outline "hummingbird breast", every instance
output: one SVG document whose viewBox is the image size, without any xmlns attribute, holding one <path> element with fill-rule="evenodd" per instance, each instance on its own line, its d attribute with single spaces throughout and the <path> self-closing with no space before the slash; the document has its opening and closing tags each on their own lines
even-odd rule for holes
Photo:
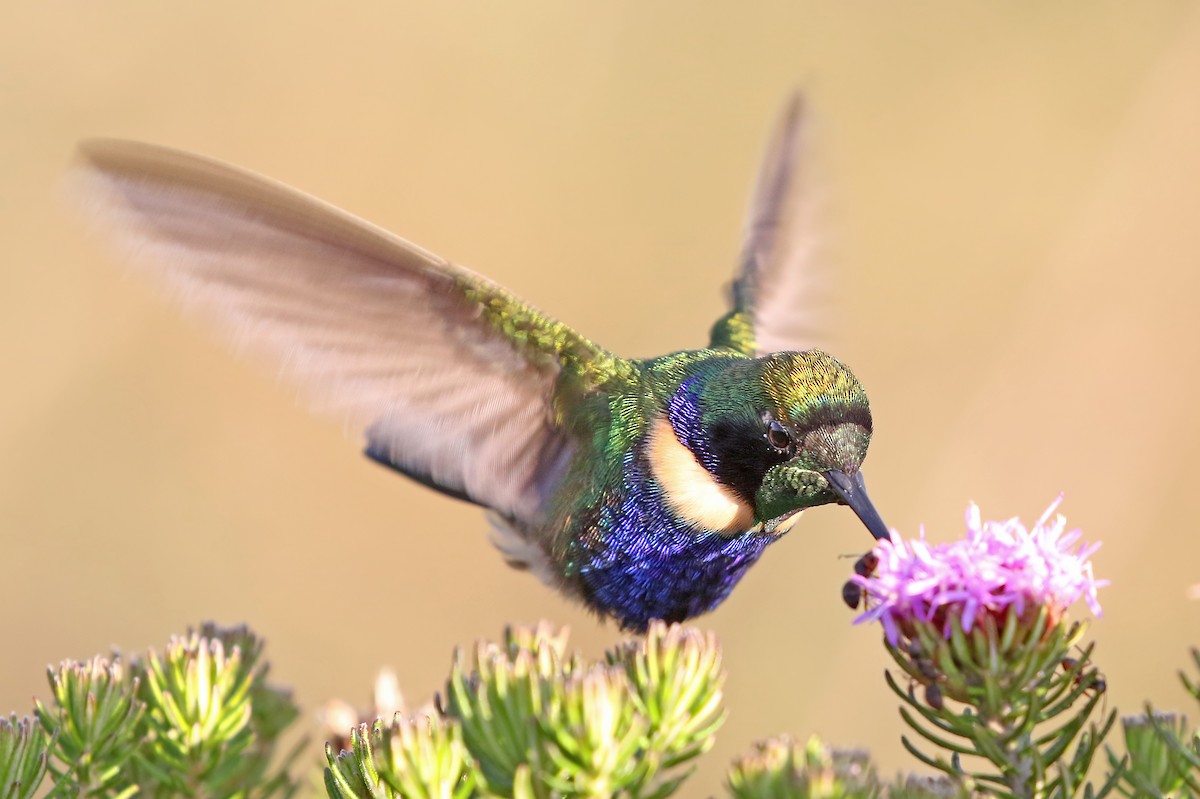
<svg viewBox="0 0 1200 799">
<path fill-rule="evenodd" d="M 643 376 L 636 390 L 622 394 L 590 394 L 566 406 L 574 433 L 572 455 L 540 521 L 513 528 L 512 533 L 494 538 L 511 564 L 527 568 L 603 616 L 613 618 L 625 629 L 644 631 L 651 620 L 681 621 L 710 611 L 720 604 L 778 534 L 755 528 L 753 509 L 745 496 L 713 472 L 710 455 L 685 432 L 699 422 L 694 378 L 746 359 L 709 351 L 686 351 L 637 364 Z"/>
<path fill-rule="evenodd" d="M 675 510 L 653 472 L 651 455 L 654 439 L 649 436 L 623 459 L 619 486 L 610 486 L 599 503 L 573 516 L 566 562 L 569 581 L 587 604 L 602 615 L 614 617 L 624 628 L 643 631 L 651 620 L 680 621 L 708 612 L 721 603 L 776 536 L 762 533 L 706 530 Z"/>
<path fill-rule="evenodd" d="M 637 424 L 638 431 L 619 452 L 595 452 L 582 460 L 594 468 L 586 477 L 587 488 L 576 492 L 553 555 L 569 589 L 597 612 L 616 618 L 625 629 L 644 630 L 651 620 L 681 621 L 712 610 L 725 598 L 776 535 L 750 532 L 755 517 L 745 499 L 721 483 L 678 436 L 677 401 L 686 379 L 679 379 L 672 385 L 650 384 L 639 405 L 646 413 Z M 627 429 L 620 413 L 607 415 L 613 429 Z M 612 442 L 613 434 L 598 439 Z"/>
</svg>

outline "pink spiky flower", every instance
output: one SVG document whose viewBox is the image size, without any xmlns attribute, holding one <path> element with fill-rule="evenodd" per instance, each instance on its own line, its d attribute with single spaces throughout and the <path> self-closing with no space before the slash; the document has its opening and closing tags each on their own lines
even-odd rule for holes
<svg viewBox="0 0 1200 799">
<path fill-rule="evenodd" d="M 950 761 L 942 751 L 931 754 L 906 736 L 902 742 L 917 758 L 957 779 L 969 774 L 1007 788 L 1011 796 L 1072 796 L 1077 792 L 1098 745 L 1116 715 L 1080 734 L 1107 688 L 1103 677 L 1090 660 L 1094 644 L 1084 644 L 1085 620 L 1065 622 L 1066 610 L 1081 598 L 1100 616 L 1097 590 L 1108 583 L 1095 579 L 1090 561 L 1099 544 L 1081 544 L 1079 530 L 1067 531 L 1065 517 L 1056 513 L 1061 495 L 1029 529 L 1018 519 L 985 522 L 974 503 L 967 509 L 965 538 L 948 544 L 931 545 L 921 533 L 916 539 L 880 541 L 869 558 L 861 559 L 844 598 L 853 605 L 865 599 L 866 609 L 855 622 L 881 621 L 887 651 L 904 674 L 884 673 L 888 686 L 903 702 L 900 716 L 927 742 L 956 752 Z M 991 763 L 994 774 L 961 765 L 960 754 Z M 1064 755 L 1073 744 L 1077 750 L 1069 757 Z"/>
<path fill-rule="evenodd" d="M 889 644 L 896 647 L 902 638 L 913 638 L 916 625 L 933 627 L 948 640 L 956 621 L 967 634 L 987 616 L 1002 628 L 1005 617 L 1025 618 L 1028 611 L 1046 614 L 1051 627 L 1069 606 L 1082 597 L 1096 616 L 1101 614 L 1096 591 L 1109 582 L 1095 579 L 1090 559 L 1100 544 L 1079 544 L 1079 530 L 1066 531 L 1066 517 L 1055 513 L 1062 498 L 1061 494 L 1030 529 L 1015 517 L 1004 522 L 982 520 L 979 508 L 972 502 L 966 513 L 967 536 L 962 540 L 933 546 L 925 540 L 923 529 L 917 539 L 905 540 L 894 534 L 893 541 L 881 540 L 873 551 L 879 562 L 874 574 L 853 576 L 851 580 L 863 590 L 867 608 L 854 622 L 881 621 Z"/>
</svg>

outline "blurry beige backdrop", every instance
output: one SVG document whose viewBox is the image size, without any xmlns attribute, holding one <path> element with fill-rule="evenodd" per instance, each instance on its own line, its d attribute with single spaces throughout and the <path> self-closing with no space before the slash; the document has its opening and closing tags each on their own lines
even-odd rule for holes
<svg viewBox="0 0 1200 799">
<path fill-rule="evenodd" d="M 153 645 L 198 620 L 247 621 L 268 638 L 277 678 L 293 685 L 308 714 L 331 695 L 362 699 L 378 666 L 391 663 L 415 701 L 440 688 L 453 646 L 541 616 L 572 626 L 577 642 L 595 654 L 619 635 L 504 565 L 487 543 L 482 513 L 405 482 L 362 458 L 356 433 L 308 415 L 289 388 L 227 351 L 86 238 L 55 192 L 75 140 L 114 134 L 193 149 L 257 170 L 317 194 L 494 278 L 622 355 L 644 356 L 704 343 L 733 265 L 743 204 L 763 139 L 789 89 L 803 84 L 819 118 L 819 159 L 835 199 L 830 216 L 843 297 L 831 348 L 857 372 L 871 395 L 877 433 L 866 468 L 873 495 L 888 524 L 944 540 L 959 533 L 967 500 L 980 501 L 986 516 L 1034 518 L 1062 490 L 1068 519 L 1099 540 L 1105 618 L 1093 626 L 1113 703 L 1132 713 L 1143 700 L 1180 705 L 1174 672 L 1200 637 L 1200 605 L 1185 594 L 1200 578 L 1200 422 L 1195 410 L 1200 374 L 1200 6 L 1192 2 L 936 3 L 525 3 L 191 4 L 9 3 L 0 40 L 0 533 L 4 598 L 0 611 L 0 710 L 28 710 L 50 660 Z M 886 769 L 907 766 L 877 630 L 851 627 L 838 589 L 868 537 L 848 511 L 815 510 L 769 553 L 719 611 L 699 621 L 720 634 L 727 658 L 729 723 L 688 796 L 716 793 L 727 762 L 757 737 L 785 731 L 871 746 Z"/>
</svg>

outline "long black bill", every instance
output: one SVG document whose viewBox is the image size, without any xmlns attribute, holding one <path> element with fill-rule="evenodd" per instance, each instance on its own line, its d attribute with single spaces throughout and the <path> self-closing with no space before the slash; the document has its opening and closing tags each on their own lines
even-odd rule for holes
<svg viewBox="0 0 1200 799">
<path fill-rule="evenodd" d="M 823 473 L 831 487 L 855 513 L 875 538 L 890 540 L 890 532 L 867 495 L 862 472 L 856 472 L 852 477 L 839 470 L 831 470 Z"/>
</svg>

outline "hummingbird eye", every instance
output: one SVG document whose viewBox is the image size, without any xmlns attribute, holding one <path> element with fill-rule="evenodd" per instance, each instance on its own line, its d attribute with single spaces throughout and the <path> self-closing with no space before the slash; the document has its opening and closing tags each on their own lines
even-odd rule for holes
<svg viewBox="0 0 1200 799">
<path fill-rule="evenodd" d="M 786 452 L 790 450 L 793 444 L 792 437 L 785 427 L 777 421 L 773 419 L 769 421 L 766 434 L 767 441 L 772 448 L 779 452 Z"/>
</svg>

